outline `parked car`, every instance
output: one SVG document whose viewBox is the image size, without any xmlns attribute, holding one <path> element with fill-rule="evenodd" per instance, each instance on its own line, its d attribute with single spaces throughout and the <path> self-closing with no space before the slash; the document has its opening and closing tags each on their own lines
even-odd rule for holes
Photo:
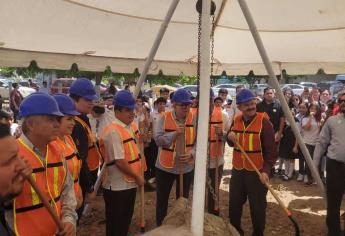
<svg viewBox="0 0 345 236">
<path fill-rule="evenodd" d="M 236 86 L 240 85 L 238 84 L 221 84 L 217 85 L 213 87 L 212 88 L 213 91 L 215 96 L 218 96 L 218 93 L 220 89 L 224 88 L 228 90 L 228 95 L 233 98 L 234 97 L 236 97 Z"/>
<path fill-rule="evenodd" d="M 252 89 L 256 96 L 263 96 L 264 92 L 264 89 L 270 86 L 267 84 L 254 84 Z"/>
<path fill-rule="evenodd" d="M 11 81 L 10 81 L 6 79 L 0 79 L 0 94 L 3 99 L 9 99 L 9 85 Z M 33 88 L 28 87 L 24 86 L 23 86 L 19 84 L 19 86 L 18 90 L 22 95 L 24 98 L 32 93 L 36 92 L 37 91 Z"/>
<path fill-rule="evenodd" d="M 319 82 L 317 85 L 320 90 L 321 88 L 321 91 L 328 90 L 329 90 L 332 95 L 332 90 L 335 90 L 331 87 L 337 87 L 342 85 L 343 84 L 339 81 L 322 81 L 324 82 Z"/>
<path fill-rule="evenodd" d="M 51 90 L 50 88 L 51 94 L 53 94 L 58 93 L 59 83 L 61 83 L 62 91 L 62 93 L 67 94 L 69 93 L 69 91 L 71 84 L 77 79 L 75 78 L 59 78 L 52 81 Z"/>
<path fill-rule="evenodd" d="M 191 92 L 194 97 L 196 97 L 198 92 L 198 90 L 197 85 L 186 85 L 178 88 L 181 89 L 185 89 Z"/>
<path fill-rule="evenodd" d="M 300 82 L 299 84 L 305 87 L 309 87 L 307 88 L 311 89 L 316 86 L 317 86 L 317 83 L 311 82 Z"/>
<path fill-rule="evenodd" d="M 304 86 L 303 86 L 299 84 L 284 84 L 280 85 L 280 86 L 282 90 L 286 88 L 290 88 L 293 92 L 295 94 L 300 95 L 302 94 L 304 90 Z"/>
</svg>

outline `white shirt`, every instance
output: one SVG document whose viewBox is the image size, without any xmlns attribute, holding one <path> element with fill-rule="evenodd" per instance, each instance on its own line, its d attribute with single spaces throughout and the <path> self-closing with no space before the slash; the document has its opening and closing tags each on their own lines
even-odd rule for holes
<svg viewBox="0 0 345 236">
<path fill-rule="evenodd" d="M 302 134 L 303 140 L 305 144 L 313 145 L 315 146 L 319 140 L 320 130 L 319 126 L 316 121 L 314 117 L 313 119 L 312 117 L 311 128 L 308 130 L 302 128 Z M 301 123 L 302 127 L 306 125 L 308 122 L 310 118 L 308 117 L 304 117 Z"/>
<path fill-rule="evenodd" d="M 115 164 L 107 167 L 106 174 L 102 186 L 106 189 L 114 191 L 118 191 L 131 189 L 137 187 L 137 184 L 135 182 L 131 183 L 125 181 L 123 173 L 121 172 Z M 124 160 L 125 158 L 124 153 L 124 149 L 121 138 L 119 134 L 116 130 L 111 130 L 106 136 L 102 137 L 104 144 L 106 154 L 107 158 L 107 162 L 110 162 L 114 160 Z M 114 122 L 125 128 L 132 133 L 130 125 L 126 125 L 115 117 Z"/>
</svg>

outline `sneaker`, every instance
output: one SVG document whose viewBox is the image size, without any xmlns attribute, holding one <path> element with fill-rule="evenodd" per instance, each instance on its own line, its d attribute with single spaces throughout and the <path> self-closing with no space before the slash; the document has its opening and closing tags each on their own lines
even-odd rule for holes
<svg viewBox="0 0 345 236">
<path fill-rule="evenodd" d="M 290 179 L 287 175 L 283 175 L 282 179 L 285 181 L 291 180 Z"/>
<path fill-rule="evenodd" d="M 304 180 L 304 176 L 301 174 L 299 174 L 297 180 L 298 182 L 302 182 Z"/>
<path fill-rule="evenodd" d="M 156 182 L 156 180 L 154 176 L 153 178 L 151 178 L 147 181 L 151 184 L 152 184 Z"/>
<path fill-rule="evenodd" d="M 309 182 L 308 177 L 307 175 L 304 175 L 304 181 L 302 182 L 307 183 Z"/>
</svg>

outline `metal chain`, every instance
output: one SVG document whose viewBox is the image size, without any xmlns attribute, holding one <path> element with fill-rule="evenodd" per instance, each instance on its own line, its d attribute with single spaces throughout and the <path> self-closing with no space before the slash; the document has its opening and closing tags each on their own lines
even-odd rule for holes
<svg viewBox="0 0 345 236">
<path fill-rule="evenodd" d="M 197 78 L 199 84 L 200 76 L 200 67 L 201 51 L 201 15 L 199 12 L 198 21 L 198 45 L 197 62 Z"/>
<path fill-rule="evenodd" d="M 213 15 L 212 18 L 212 24 L 211 39 L 211 53 L 210 51 L 211 57 L 211 78 L 213 77 L 214 61 L 214 39 L 215 23 L 215 15 Z"/>
</svg>

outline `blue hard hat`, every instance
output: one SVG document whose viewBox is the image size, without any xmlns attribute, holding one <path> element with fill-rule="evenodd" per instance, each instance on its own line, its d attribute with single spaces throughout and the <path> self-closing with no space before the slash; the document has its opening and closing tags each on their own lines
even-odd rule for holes
<svg viewBox="0 0 345 236">
<path fill-rule="evenodd" d="M 237 94 L 236 99 L 236 103 L 239 104 L 247 102 L 252 100 L 256 98 L 256 97 L 252 91 L 248 89 L 243 89 Z"/>
<path fill-rule="evenodd" d="M 131 109 L 132 110 L 134 110 L 136 105 L 136 102 L 133 95 L 127 90 L 122 90 L 118 92 L 117 92 L 113 99 L 113 105 L 115 106 L 119 106 Z"/>
<path fill-rule="evenodd" d="M 185 89 L 179 89 L 175 91 L 172 98 L 172 102 L 176 103 L 187 104 L 191 104 L 192 102 L 190 93 Z"/>
<path fill-rule="evenodd" d="M 71 84 L 71 86 L 69 92 L 70 94 L 74 94 L 91 101 L 96 100 L 98 99 L 95 88 L 91 82 L 91 81 L 85 78 L 81 78 L 76 80 Z"/>
<path fill-rule="evenodd" d="M 19 117 L 23 118 L 26 117 L 34 115 L 46 115 L 59 116 L 63 116 L 63 115 L 60 111 L 57 103 L 55 99 L 50 95 L 45 93 L 39 92 L 35 92 L 25 98 L 22 102 L 19 109 Z"/>
<path fill-rule="evenodd" d="M 74 102 L 71 98 L 64 94 L 57 94 L 53 95 L 54 98 L 58 104 L 58 105 L 60 112 L 64 114 L 65 115 L 75 116 L 80 115 L 80 113 L 76 111 L 76 108 Z"/>
</svg>

